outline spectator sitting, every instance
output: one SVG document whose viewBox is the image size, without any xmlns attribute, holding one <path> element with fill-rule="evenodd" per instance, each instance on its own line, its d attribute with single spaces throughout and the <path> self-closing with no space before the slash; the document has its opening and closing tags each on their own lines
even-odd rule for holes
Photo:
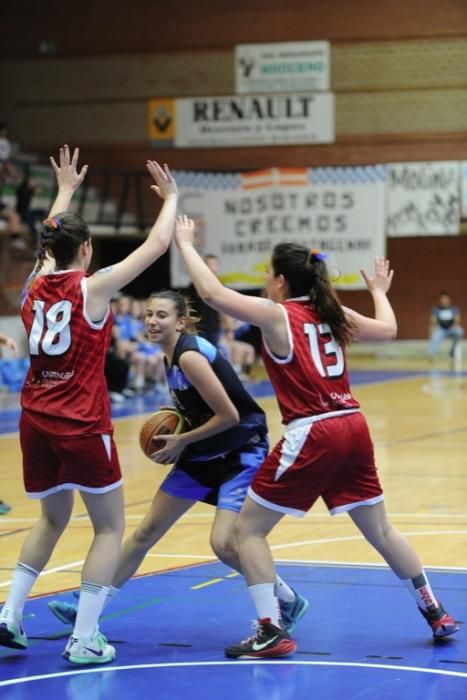
<svg viewBox="0 0 467 700">
<path fill-rule="evenodd" d="M 255 347 L 250 343 L 237 339 L 237 334 L 245 324 L 242 324 L 232 317 L 223 315 L 222 318 L 222 334 L 219 343 L 221 350 L 236 371 L 239 377 L 243 381 L 248 380 L 250 376 L 252 367 L 255 363 L 256 355 Z"/>
<path fill-rule="evenodd" d="M 432 308 L 430 323 L 430 356 L 433 361 L 437 355 L 440 345 L 444 339 L 452 339 L 452 344 L 449 352 L 451 359 L 455 357 L 456 348 L 463 337 L 464 331 L 460 324 L 460 311 L 458 307 L 453 305 L 450 296 L 446 291 L 442 291 L 439 296 L 437 305 Z"/>
<path fill-rule="evenodd" d="M 31 208 L 31 202 L 35 194 L 41 191 L 41 186 L 26 172 L 16 191 L 16 209 L 21 219 L 22 223 L 26 225 L 30 232 L 32 247 L 35 248 L 37 243 L 37 235 L 36 222 L 44 218 L 47 213 L 43 210 Z"/>
<path fill-rule="evenodd" d="M 0 345 L 3 345 L 12 351 L 16 356 L 18 353 L 18 348 L 14 340 L 8 336 L 4 335 L 5 334 L 0 333 Z M 0 500 L 0 515 L 3 515 L 11 510 L 11 506 L 6 503 L 2 500 Z"/>
<path fill-rule="evenodd" d="M 187 288 L 187 295 L 191 301 L 196 315 L 200 320 L 197 325 L 198 329 L 198 334 L 206 339 L 216 347 L 218 346 L 222 330 L 219 312 L 204 302 L 199 296 L 193 284 Z M 219 264 L 218 257 L 212 254 L 208 254 L 204 257 L 204 261 L 211 271 L 218 277 L 219 272 Z"/>
<path fill-rule="evenodd" d="M 11 145 L 8 136 L 8 128 L 6 123 L 0 121 L 0 218 L 6 222 L 6 230 L 10 237 L 11 247 L 19 249 L 24 249 L 27 247 L 25 241 L 20 237 L 21 225 L 21 219 L 15 210 L 2 201 L 1 197 L 3 186 L 8 182 L 17 182 L 19 179 L 19 175 L 11 160 Z"/>
<path fill-rule="evenodd" d="M 129 364 L 128 360 L 121 357 L 118 351 L 118 328 L 113 325 L 112 332 L 112 337 L 110 345 L 107 352 L 105 366 L 105 375 L 110 401 L 115 404 L 123 403 L 125 399 L 124 392 L 127 386 L 129 370 Z"/>
</svg>

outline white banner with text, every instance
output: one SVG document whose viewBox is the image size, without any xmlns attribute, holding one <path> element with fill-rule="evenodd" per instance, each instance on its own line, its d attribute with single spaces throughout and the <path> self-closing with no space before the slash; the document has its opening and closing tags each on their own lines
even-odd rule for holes
<svg viewBox="0 0 467 700">
<path fill-rule="evenodd" d="M 317 143 L 329 143 L 335 140 L 334 113 L 334 95 L 330 93 L 318 93 L 314 94 L 295 94 L 182 98 L 175 101 L 176 112 L 174 146 L 179 147 L 225 147 Z"/>
<path fill-rule="evenodd" d="M 337 289 L 364 289 L 365 285 L 359 271 L 362 267 L 372 271 L 375 256 L 385 254 L 385 166 L 364 166 L 335 168 L 273 168 L 254 172 L 225 174 L 219 173 L 177 172 L 176 177 L 180 192 L 179 210 L 196 221 L 196 245 L 201 255 L 214 254 L 219 257 L 222 281 L 229 286 L 241 289 L 263 287 L 265 269 L 275 244 L 284 241 L 294 241 L 311 248 L 317 248 L 328 255 L 327 264 Z M 180 258 L 174 247 L 171 257 L 171 283 L 173 287 L 186 287 L 190 282 Z"/>
<path fill-rule="evenodd" d="M 387 232 L 389 236 L 439 235 L 458 234 L 460 229 L 460 213 L 459 162 L 440 162 L 388 164 L 387 181 Z"/>
<path fill-rule="evenodd" d="M 243 93 L 304 92 L 326 91 L 330 89 L 330 43 L 325 41 L 309 42 L 285 42 L 265 44 L 252 44 L 236 45 L 235 50 L 235 75 L 236 93 Z"/>
</svg>

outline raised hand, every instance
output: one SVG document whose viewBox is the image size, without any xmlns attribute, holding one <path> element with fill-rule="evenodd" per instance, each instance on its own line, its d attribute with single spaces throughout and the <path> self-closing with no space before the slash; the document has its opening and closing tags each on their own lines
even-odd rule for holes
<svg viewBox="0 0 467 700">
<path fill-rule="evenodd" d="M 389 290 L 392 282 L 394 271 L 390 269 L 390 265 L 389 260 L 384 257 L 375 257 L 375 267 L 373 276 L 369 276 L 365 270 L 360 270 L 361 273 L 370 293 L 378 290 L 387 293 Z"/>
<path fill-rule="evenodd" d="M 148 160 L 146 166 L 149 173 L 154 180 L 156 184 L 151 186 L 151 189 L 155 191 L 162 199 L 166 199 L 172 195 L 176 196 L 178 192 L 176 183 L 166 163 L 163 168 L 155 161 Z"/>
<path fill-rule="evenodd" d="M 175 239 L 177 247 L 180 248 L 184 244 L 194 245 L 195 229 L 195 224 L 194 220 L 185 215 L 183 215 L 176 218 L 175 223 Z"/>
<path fill-rule="evenodd" d="M 79 173 L 78 169 L 79 148 L 75 148 L 71 159 L 69 145 L 65 145 L 59 149 L 59 162 L 58 166 L 55 160 L 51 155 L 50 161 L 56 176 L 59 189 L 69 189 L 74 192 L 79 188 L 85 176 L 88 169 L 87 164 L 82 167 Z"/>
</svg>

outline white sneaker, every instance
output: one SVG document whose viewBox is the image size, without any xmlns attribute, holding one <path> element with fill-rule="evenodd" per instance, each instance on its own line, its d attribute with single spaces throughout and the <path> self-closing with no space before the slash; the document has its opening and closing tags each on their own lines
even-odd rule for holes
<svg viewBox="0 0 467 700">
<path fill-rule="evenodd" d="M 113 661 L 116 655 L 116 651 L 114 647 L 108 644 L 105 636 L 100 631 L 96 630 L 90 640 L 86 641 L 75 636 L 71 635 L 64 652 L 62 655 L 64 659 L 75 664 L 103 664 Z"/>
<path fill-rule="evenodd" d="M 8 613 L 11 612 L 4 607 L 0 616 L 0 645 L 11 648 L 20 649 L 26 649 L 28 646 L 28 641 L 20 620 L 15 621 L 14 617 Z"/>
</svg>

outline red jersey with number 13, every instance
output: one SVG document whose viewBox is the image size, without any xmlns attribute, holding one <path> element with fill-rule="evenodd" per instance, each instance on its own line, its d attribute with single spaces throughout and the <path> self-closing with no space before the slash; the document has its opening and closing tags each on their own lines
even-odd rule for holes
<svg viewBox="0 0 467 700">
<path fill-rule="evenodd" d="M 28 336 L 31 364 L 21 395 L 21 404 L 29 419 L 38 429 L 50 434 L 73 436 L 87 434 L 112 433 L 113 429 L 110 413 L 110 405 L 104 373 L 105 360 L 111 337 L 112 321 L 110 309 L 101 322 L 93 323 L 86 314 L 87 279 L 84 271 L 69 270 L 42 276 L 35 281 L 22 306 L 22 319 Z"/>
<path fill-rule="evenodd" d="M 339 345 L 331 334 L 329 326 L 319 320 L 307 296 L 294 299 L 290 299 L 281 304 L 286 314 L 291 349 L 288 358 L 280 358 L 272 354 L 263 338 L 262 357 L 276 395 L 284 425 L 296 419 L 338 411 L 359 408 L 359 404 L 351 394 L 346 364 L 345 349 Z"/>
</svg>

